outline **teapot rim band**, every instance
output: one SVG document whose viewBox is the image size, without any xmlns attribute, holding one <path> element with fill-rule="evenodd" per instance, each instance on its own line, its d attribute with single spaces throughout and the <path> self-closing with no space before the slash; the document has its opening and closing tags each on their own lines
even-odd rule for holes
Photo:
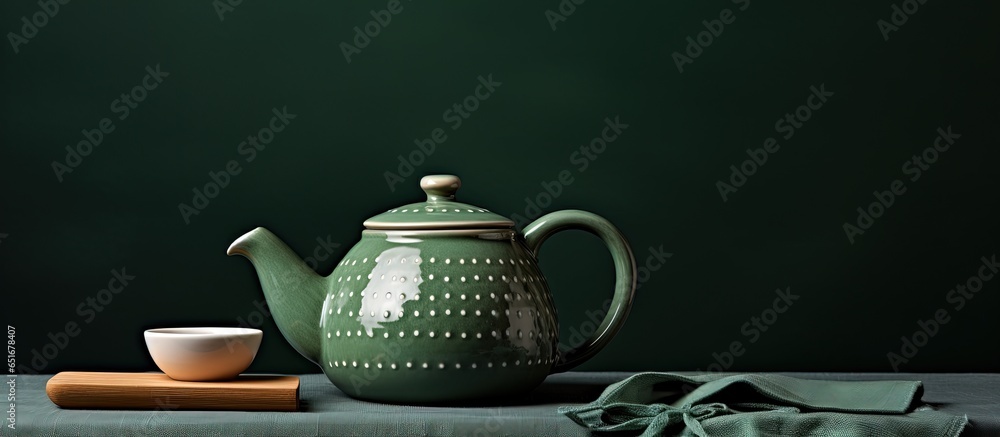
<svg viewBox="0 0 1000 437">
<path fill-rule="evenodd" d="M 482 228 L 478 229 L 375 229 L 366 229 L 362 231 L 362 236 L 408 237 L 476 237 L 486 239 L 490 239 L 503 240 L 512 238 L 517 232 L 513 229 L 501 229 Z"/>
</svg>

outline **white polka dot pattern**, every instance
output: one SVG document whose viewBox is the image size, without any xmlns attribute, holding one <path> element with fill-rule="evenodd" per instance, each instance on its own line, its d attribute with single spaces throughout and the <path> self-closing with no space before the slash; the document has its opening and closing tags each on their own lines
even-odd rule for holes
<svg viewBox="0 0 1000 437">
<path fill-rule="evenodd" d="M 379 253 L 370 253 L 344 258 L 330 277 L 331 288 L 324 304 L 321 325 L 328 346 L 323 347 L 323 358 L 327 371 L 361 371 L 374 368 L 386 371 L 414 371 L 447 370 L 455 372 L 498 371 L 502 369 L 537 368 L 546 373 L 555 362 L 558 325 L 546 284 L 533 259 L 526 252 L 518 251 L 518 256 L 466 256 L 445 251 L 427 251 L 418 244 L 397 246 Z M 398 344 L 396 355 L 384 353 L 366 355 L 356 351 L 378 349 L 351 347 L 366 342 L 390 342 Z M 488 356 L 477 353 L 484 350 L 492 351 Z M 447 350 L 453 352 L 443 355 L 436 354 Z"/>
</svg>

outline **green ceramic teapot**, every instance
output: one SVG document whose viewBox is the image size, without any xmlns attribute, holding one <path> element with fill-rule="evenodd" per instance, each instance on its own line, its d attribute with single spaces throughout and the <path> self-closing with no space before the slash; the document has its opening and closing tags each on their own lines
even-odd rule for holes
<svg viewBox="0 0 1000 437">
<path fill-rule="evenodd" d="M 635 261 L 627 241 L 610 222 L 592 213 L 568 209 L 541 216 L 520 234 L 509 219 L 479 207 L 457 202 L 454 195 L 462 182 L 454 175 L 424 176 L 420 182 L 428 200 L 394 208 L 365 221 L 361 239 L 327 277 L 319 276 L 270 231 L 258 227 L 235 240 L 226 253 L 243 255 L 255 265 L 272 316 L 283 335 L 296 350 L 321 367 L 329 379 L 344 392 L 359 399 L 407 403 L 450 402 L 522 394 L 536 387 L 547 375 L 571 369 L 598 353 L 621 328 L 632 304 L 635 287 Z M 560 351 L 556 308 L 536 259 L 540 245 L 551 235 L 564 229 L 581 229 L 598 235 L 610 249 L 617 275 L 612 303 L 601 325 L 582 345 Z M 579 295 L 563 295 L 577 300 Z"/>
</svg>

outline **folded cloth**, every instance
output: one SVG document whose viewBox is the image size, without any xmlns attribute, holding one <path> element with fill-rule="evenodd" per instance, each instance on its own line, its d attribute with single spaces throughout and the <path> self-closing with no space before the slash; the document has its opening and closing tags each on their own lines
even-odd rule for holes
<svg viewBox="0 0 1000 437">
<path fill-rule="evenodd" d="M 666 373 L 640 373 L 609 386 L 597 400 L 587 405 L 560 407 L 559 411 L 580 424 L 596 432 L 630 431 L 645 436 L 673 435 L 706 437 L 713 436 L 958 436 L 969 421 L 966 416 L 950 416 L 919 403 L 922 387 L 920 381 L 835 381 L 809 380 L 769 374 L 707 375 L 685 375 Z"/>
</svg>

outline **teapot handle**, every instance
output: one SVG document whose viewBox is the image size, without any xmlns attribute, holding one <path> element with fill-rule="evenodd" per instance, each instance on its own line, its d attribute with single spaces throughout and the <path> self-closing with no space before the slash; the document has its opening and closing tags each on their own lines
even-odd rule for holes
<svg viewBox="0 0 1000 437">
<path fill-rule="evenodd" d="M 607 246 L 611 253 L 616 273 L 615 288 L 610 307 L 602 322 L 591 337 L 582 344 L 562 354 L 552 370 L 553 373 L 568 371 L 594 356 L 606 346 L 623 325 L 632 305 L 636 286 L 636 269 L 634 255 L 625 238 L 613 224 L 596 214 L 579 210 L 563 210 L 544 215 L 527 226 L 524 232 L 526 246 L 536 258 L 541 244 L 549 237 L 559 231 L 571 229 L 583 230 L 598 236 Z"/>
</svg>

